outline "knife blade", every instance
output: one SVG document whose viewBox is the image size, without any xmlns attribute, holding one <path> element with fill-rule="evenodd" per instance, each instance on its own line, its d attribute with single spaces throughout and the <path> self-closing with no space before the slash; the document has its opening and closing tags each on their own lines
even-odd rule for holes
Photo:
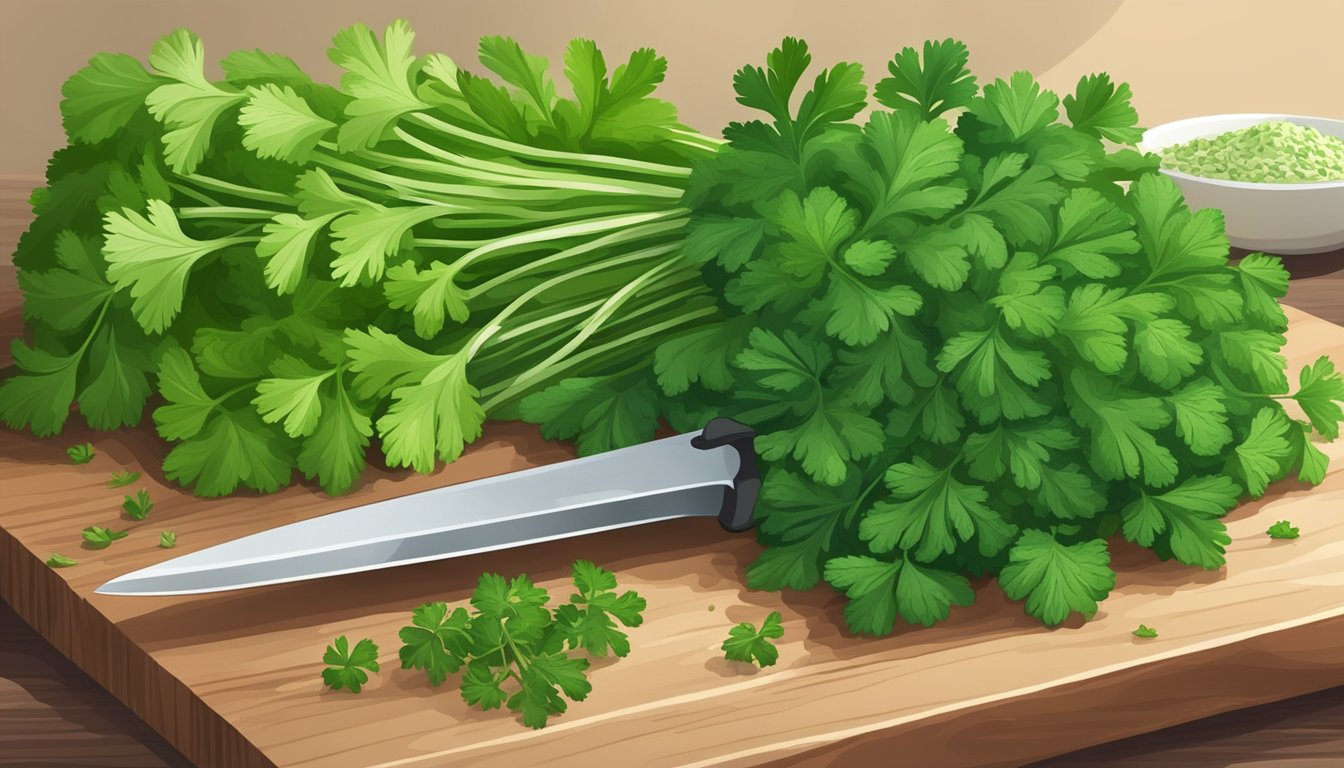
<svg viewBox="0 0 1344 768">
<path fill-rule="evenodd" d="M 235 539 L 114 578 L 95 590 L 100 594 L 146 596 L 199 594 L 292 582 L 450 558 L 682 517 L 717 517 L 722 528 L 736 533 L 751 528 L 760 481 L 752 429 L 729 419 L 714 419 L 698 433 L 680 435 L 581 458 L 362 505 Z"/>
</svg>

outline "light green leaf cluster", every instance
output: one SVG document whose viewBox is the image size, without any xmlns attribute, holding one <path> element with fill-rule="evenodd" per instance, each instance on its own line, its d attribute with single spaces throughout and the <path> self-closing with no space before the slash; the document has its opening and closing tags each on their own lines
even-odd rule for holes
<svg viewBox="0 0 1344 768">
<path fill-rule="evenodd" d="M 442 55 L 418 55 L 411 27 L 398 19 L 380 33 L 358 24 L 337 33 L 328 56 L 342 71 L 339 87 L 316 82 L 285 56 L 256 50 L 231 52 L 222 59 L 223 80 L 209 77 L 204 42 L 188 29 L 175 30 L 153 45 L 147 68 L 128 55 L 100 54 L 64 84 L 62 114 L 70 143 L 53 156 L 46 186 L 33 197 L 35 219 L 15 254 L 29 332 L 13 343 L 17 373 L 0 384 L 0 421 L 45 436 L 61 432 L 75 403 L 89 426 L 107 430 L 142 422 L 150 395 L 163 402 L 152 413 L 159 435 L 174 444 L 164 460 L 164 475 L 204 496 L 281 489 L 302 475 L 334 494 L 355 488 L 374 446 L 387 465 L 425 472 L 456 458 L 481 435 L 486 416 L 517 418 L 522 399 L 570 376 L 574 380 L 523 409 L 552 435 L 576 438 L 589 454 L 648 437 L 665 409 L 650 375 L 630 376 L 663 337 L 704 326 L 718 312 L 694 268 L 680 257 L 687 212 L 679 206 L 695 159 L 710 155 L 715 143 L 678 124 L 673 106 L 653 97 L 667 62 L 645 48 L 612 67 L 591 40 L 575 39 L 564 52 L 565 91 L 552 77 L 548 62 L 502 36 L 481 39 L 479 76 Z M 875 307 L 873 323 L 893 308 Z"/>
</svg>

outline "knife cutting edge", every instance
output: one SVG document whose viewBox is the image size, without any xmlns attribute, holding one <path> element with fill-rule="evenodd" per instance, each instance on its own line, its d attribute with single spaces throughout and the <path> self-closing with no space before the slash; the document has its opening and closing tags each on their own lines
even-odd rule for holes
<svg viewBox="0 0 1344 768">
<path fill-rule="evenodd" d="M 97 588 L 99 594 L 149 596 L 197 594 L 285 583 L 456 557 L 682 517 L 716 516 L 724 529 L 735 533 L 752 528 L 760 480 L 752 429 L 730 419 L 714 419 L 698 433 L 680 435 L 586 457 L 426 491 L 343 510 L 236 539 L 117 577 Z"/>
</svg>

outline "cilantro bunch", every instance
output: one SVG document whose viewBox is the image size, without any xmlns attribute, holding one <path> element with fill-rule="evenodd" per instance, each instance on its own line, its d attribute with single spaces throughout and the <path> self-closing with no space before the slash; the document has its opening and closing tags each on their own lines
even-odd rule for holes
<svg viewBox="0 0 1344 768">
<path fill-rule="evenodd" d="M 1157 159 L 1128 147 L 1141 136 L 1128 87 L 1101 74 L 1084 77 L 1062 100 L 1024 71 L 983 86 L 967 68 L 968 50 L 952 39 L 900 51 L 873 92 L 878 105 L 859 123 L 869 98 L 860 66 L 841 62 L 802 84 L 812 59 L 804 42 L 787 38 L 760 66 L 743 66 L 733 79 L 739 102 L 762 116 L 727 126 L 728 146 L 698 166 L 686 203 L 695 209 L 685 247 L 715 291 L 723 319 L 661 344 L 654 367 L 676 427 L 692 430 L 711 414 L 730 415 L 758 429 L 757 447 L 766 463 L 758 530 L 765 552 L 747 569 L 751 587 L 807 589 L 824 580 L 847 596 L 846 619 L 854 632 L 889 634 L 897 621 L 929 626 L 975 599 L 968 576 L 989 575 L 1030 614 L 1053 626 L 1074 613 L 1090 618 L 1115 584 L 1106 538 L 1115 534 L 1194 567 L 1219 568 L 1229 539 L 1221 517 L 1243 497 L 1260 497 L 1270 483 L 1295 471 L 1308 484 L 1322 480 L 1326 459 L 1311 437 L 1338 437 L 1344 381 L 1325 357 L 1304 369 L 1291 392 L 1283 355 L 1287 275 L 1278 260 L 1256 253 L 1232 265 L 1219 210 L 1189 211 L 1175 185 L 1157 173 Z M 1292 419 L 1282 405 L 1294 399 L 1309 420 Z"/>
<path fill-rule="evenodd" d="M 338 86 L 315 82 L 285 55 L 242 49 L 222 58 L 223 79 L 207 77 L 205 44 L 189 30 L 172 31 L 153 46 L 146 65 L 127 54 L 100 53 L 64 84 L 61 111 L 70 144 L 51 157 L 46 186 L 32 195 L 35 218 L 13 255 L 25 301 L 26 338 L 13 341 L 16 372 L 0 385 L 0 420 L 43 436 L 60 433 L 75 403 L 90 427 L 106 430 L 140 423 L 150 408 L 157 433 L 174 446 L 163 462 L 166 476 L 210 497 L 248 488 L 269 493 L 292 482 L 296 470 L 334 494 L 355 486 L 373 441 L 388 465 L 427 472 L 479 437 L 486 416 L 512 418 L 522 397 L 559 379 L 581 377 L 586 398 L 614 398 L 660 337 L 708 320 L 716 311 L 696 270 L 679 256 L 687 211 L 679 205 L 695 158 L 709 155 L 717 142 L 681 127 L 672 104 L 651 97 L 668 65 L 649 48 L 612 67 L 591 40 L 575 39 L 563 54 L 568 96 L 561 95 L 545 61 L 504 37 L 482 37 L 478 55 L 488 74 L 473 74 L 443 54 L 415 55 L 410 27 L 398 20 L 381 37 L 361 24 L 337 33 L 328 56 L 344 72 Z M 593 450 L 653 435 L 654 418 L 632 425 L 598 413 L 580 427 Z"/>
<path fill-rule="evenodd" d="M 449 674 L 463 670 L 460 686 L 461 696 L 469 704 L 487 710 L 504 706 L 521 714 L 525 724 L 537 729 L 545 726 L 549 717 L 564 713 L 568 707 L 562 695 L 574 701 L 584 700 L 592 688 L 586 676 L 589 660 L 566 652 L 582 648 L 594 656 L 626 656 L 630 649 L 626 634 L 616 626 L 635 627 L 641 624 L 646 601 L 632 590 L 618 594 L 615 574 L 582 559 L 573 563 L 572 574 L 575 591 L 569 602 L 548 610 L 549 594 L 524 575 L 508 580 L 497 574 L 482 574 L 470 601 L 473 611 L 460 606 L 450 610 L 445 602 L 429 603 L 414 609 L 412 624 L 399 632 L 403 644 L 399 653 L 403 669 L 423 669 L 433 687 L 441 685 Z"/>
</svg>

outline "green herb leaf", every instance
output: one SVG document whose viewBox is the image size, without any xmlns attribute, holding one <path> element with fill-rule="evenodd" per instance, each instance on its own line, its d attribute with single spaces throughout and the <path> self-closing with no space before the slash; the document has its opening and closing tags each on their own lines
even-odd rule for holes
<svg viewBox="0 0 1344 768">
<path fill-rule="evenodd" d="M 1301 407 L 1316 431 L 1329 440 L 1338 439 L 1340 422 L 1344 419 L 1344 411 L 1340 405 L 1344 400 L 1344 380 L 1330 359 L 1322 356 L 1312 365 L 1304 367 L 1301 372 L 1299 390 L 1293 397 Z"/>
<path fill-rule="evenodd" d="M 70 447 L 65 451 L 72 462 L 76 464 L 84 464 L 89 462 L 94 458 L 95 454 L 92 444 L 88 443 L 84 443 Z"/>
<path fill-rule="evenodd" d="M 199 38 L 189 30 L 179 29 L 160 39 L 149 56 L 149 64 L 160 74 L 172 81 L 157 87 L 146 97 L 145 103 L 152 115 L 171 130 L 163 134 L 164 158 L 175 173 L 191 174 L 203 160 L 210 145 L 215 125 L 225 112 L 242 102 L 246 96 L 230 87 L 211 84 L 204 75 L 204 48 Z"/>
<path fill-rule="evenodd" d="M 144 520 L 153 509 L 154 505 L 147 490 L 139 489 L 135 496 L 125 495 L 122 504 L 122 508 L 128 516 L 135 520 Z"/>
<path fill-rule="evenodd" d="M 160 533 L 159 546 L 162 548 L 171 548 L 175 546 L 177 537 L 175 532 L 170 530 L 165 530 Z"/>
<path fill-rule="evenodd" d="M 1140 624 L 1138 628 L 1132 632 L 1133 635 L 1140 638 L 1154 638 L 1158 637 L 1158 631 L 1143 624 Z"/>
<path fill-rule="evenodd" d="M 39 320 L 59 330 L 71 330 L 81 327 L 103 307 L 115 291 L 99 271 L 90 252 L 91 246 L 69 229 L 57 235 L 55 247 L 56 258 L 62 267 L 40 272 L 25 270 L 18 271 L 18 284 L 24 295 L 24 318 Z"/>
<path fill-rule="evenodd" d="M 93 549 L 102 549 L 108 547 L 114 540 L 124 538 L 128 535 L 128 531 L 116 531 L 96 526 L 89 526 L 82 531 L 82 536 L 88 548 Z"/>
<path fill-rule="evenodd" d="M 138 323 L 149 333 L 161 333 L 169 327 L 182 308 L 189 274 L 202 259 L 211 253 L 246 240 L 237 237 L 203 241 L 193 239 L 182 232 L 173 210 L 166 202 L 151 199 L 148 203 L 149 218 L 129 209 L 108 213 L 105 219 L 106 241 L 103 252 L 108 264 L 107 275 L 119 291 L 128 290 L 133 299 L 132 310 Z"/>
<path fill-rule="evenodd" d="M 905 47 L 887 64 L 891 76 L 880 81 L 874 89 L 874 96 L 883 105 L 898 111 L 904 110 L 913 111 L 921 120 L 930 120 L 950 110 L 969 106 L 977 92 L 976 78 L 966 68 L 970 53 L 962 42 L 950 39 L 940 41 L 925 41 L 922 62 L 915 48 Z"/>
<path fill-rule="evenodd" d="M 1051 91 L 1042 89 L 1030 72 L 1023 71 L 1013 72 L 1009 82 L 999 79 L 985 86 L 983 98 L 985 108 L 982 116 L 996 124 L 1001 125 L 1013 140 L 1020 139 L 1054 121 L 1058 115 L 1059 98 Z"/>
<path fill-rule="evenodd" d="M 1128 539 L 1146 547 L 1157 548 L 1160 553 L 1169 553 L 1182 563 L 1214 570 L 1225 563 L 1225 548 L 1231 541 L 1220 518 L 1237 503 L 1241 488 L 1231 479 L 1221 475 L 1191 477 L 1172 489 L 1159 494 L 1141 493 L 1140 498 L 1122 510 L 1124 536 Z"/>
<path fill-rule="evenodd" d="M 1235 466 L 1251 498 L 1259 498 L 1264 494 L 1271 479 L 1280 476 L 1280 465 L 1291 455 L 1291 447 L 1285 435 L 1291 425 L 1279 407 L 1265 407 L 1257 412 L 1250 425 L 1246 437 L 1234 450 Z"/>
<path fill-rule="evenodd" d="M 274 492 L 288 482 L 293 464 L 289 445 L 267 430 L 259 417 L 250 410 L 223 410 L 211 416 L 201 432 L 185 440 L 168 453 L 164 460 L 165 475 L 170 480 L 192 485 L 199 496 L 217 496 L 232 493 L 240 484 L 264 493 Z"/>
<path fill-rule="evenodd" d="M 1128 84 L 1112 84 L 1106 72 L 1083 77 L 1079 82 L 1074 94 L 1065 96 L 1063 103 L 1068 118 L 1075 129 L 1121 144 L 1134 144 L 1142 137 L 1142 130 L 1137 127 L 1138 115 L 1130 103 L 1132 96 Z"/>
<path fill-rule="evenodd" d="M 628 655 L 630 647 L 627 635 L 616 628 L 617 622 L 627 627 L 637 627 L 643 623 L 642 611 L 646 608 L 646 601 L 632 590 L 617 594 L 616 576 L 612 573 L 583 559 L 574 563 L 572 570 L 573 580 L 577 593 L 571 596 L 571 604 L 556 608 L 556 619 L 570 648 L 583 648 L 595 656 L 604 657 L 609 651 L 619 658 Z"/>
<path fill-rule="evenodd" d="M 566 379 L 553 386 L 530 395 L 521 402 L 520 411 L 525 419 L 541 425 L 543 435 L 548 439 L 567 439 L 578 437 L 578 455 L 585 456 L 651 440 L 657 427 L 658 401 L 656 390 L 646 379 L 586 377 Z"/>
<path fill-rule="evenodd" d="M 1266 533 L 1273 539 L 1295 539 L 1299 537 L 1300 533 L 1299 529 L 1286 520 L 1280 520 L 1271 525 Z"/>
<path fill-rule="evenodd" d="M 1026 611 L 1048 625 L 1059 625 L 1072 613 L 1079 613 L 1085 618 L 1092 618 L 1099 604 L 1114 587 L 1116 576 L 1109 566 L 1110 559 L 1105 542 L 1099 539 L 1070 545 L 1062 544 L 1050 533 L 1038 530 L 1026 530 L 1009 551 L 1009 562 L 999 574 L 999 583 L 1009 598 L 1015 600 L 1026 598 Z"/>
<path fill-rule="evenodd" d="M 242 145 L 263 158 L 275 158 L 294 163 L 303 163 L 324 135 L 337 125 L 317 115 L 303 98 L 290 87 L 266 84 L 247 89 L 248 99 L 240 111 L 238 122 L 244 129 Z"/>
<path fill-rule="evenodd" d="M 413 69 L 415 58 L 411 51 L 414 35 L 405 21 L 395 20 L 387 27 L 382 42 L 364 25 L 356 24 L 342 30 L 336 36 L 327 54 L 333 63 L 345 70 L 341 80 L 342 89 L 353 98 L 345 107 L 346 120 L 338 131 L 338 143 L 343 151 L 371 147 L 379 141 L 389 126 L 405 113 L 428 107 L 415 93 Z"/>
<path fill-rule="evenodd" d="M 369 638 L 359 640 L 351 651 L 345 635 L 335 638 L 333 645 L 328 645 L 321 661 L 329 667 L 322 671 L 322 679 L 327 686 L 334 690 L 345 688 L 357 694 L 368 681 L 368 672 L 379 672 L 378 655 L 378 646 Z"/>
<path fill-rule="evenodd" d="M 845 591 L 850 600 L 845 609 L 847 623 L 852 630 L 878 635 L 890 634 L 897 614 L 908 623 L 929 626 L 948 617 L 952 606 L 967 606 L 974 602 L 974 594 L 968 581 L 958 574 L 919 565 L 909 560 L 886 562 L 863 556 L 847 556 L 827 561 L 824 576 L 832 585 Z"/>
<path fill-rule="evenodd" d="M 271 83 L 275 83 L 293 86 L 300 86 L 313 82 L 291 58 L 279 54 L 264 52 L 258 49 L 232 51 L 219 62 L 228 82 L 238 86 Z"/>
<path fill-rule="evenodd" d="M 110 480 L 107 483 L 107 487 L 112 488 L 124 487 L 137 481 L 141 476 L 141 472 L 127 471 L 113 473 Z"/>
<path fill-rule="evenodd" d="M 774 665 L 778 659 L 778 650 L 772 642 L 783 637 L 782 615 L 777 611 L 770 613 L 762 623 L 759 630 L 752 624 L 747 622 L 739 623 L 730 630 L 728 637 L 721 646 L 728 660 L 754 663 L 763 668 Z"/>
<path fill-rule="evenodd" d="M 403 643 L 399 653 L 403 669 L 424 669 L 431 685 L 438 687 L 446 678 L 447 674 L 458 671 L 471 652 L 471 638 L 468 628 L 469 615 L 466 609 L 459 607 L 449 613 L 446 603 L 439 602 L 424 604 L 413 611 L 412 626 L 402 628 L 398 634 Z"/>
<path fill-rule="evenodd" d="M 60 109 L 65 130 L 71 140 L 90 144 L 100 142 L 114 135 L 128 124 L 136 113 L 144 106 L 146 97 L 163 81 L 146 71 L 141 63 L 133 57 L 125 54 L 99 53 L 91 58 L 88 65 L 69 78 L 61 87 L 62 99 Z"/>
<path fill-rule="evenodd" d="M 987 505 L 989 495 L 983 486 L 966 484 L 955 477 L 953 467 L 939 468 L 916 456 L 912 462 L 893 465 L 885 473 L 884 480 L 893 500 L 878 502 L 859 524 L 859 534 L 875 552 L 887 552 L 897 549 L 912 552 L 916 558 L 927 562 L 943 554 L 952 554 L 961 543 L 976 538 L 978 550 L 985 555 L 996 554 L 1010 543 L 1018 530 Z"/>
</svg>

